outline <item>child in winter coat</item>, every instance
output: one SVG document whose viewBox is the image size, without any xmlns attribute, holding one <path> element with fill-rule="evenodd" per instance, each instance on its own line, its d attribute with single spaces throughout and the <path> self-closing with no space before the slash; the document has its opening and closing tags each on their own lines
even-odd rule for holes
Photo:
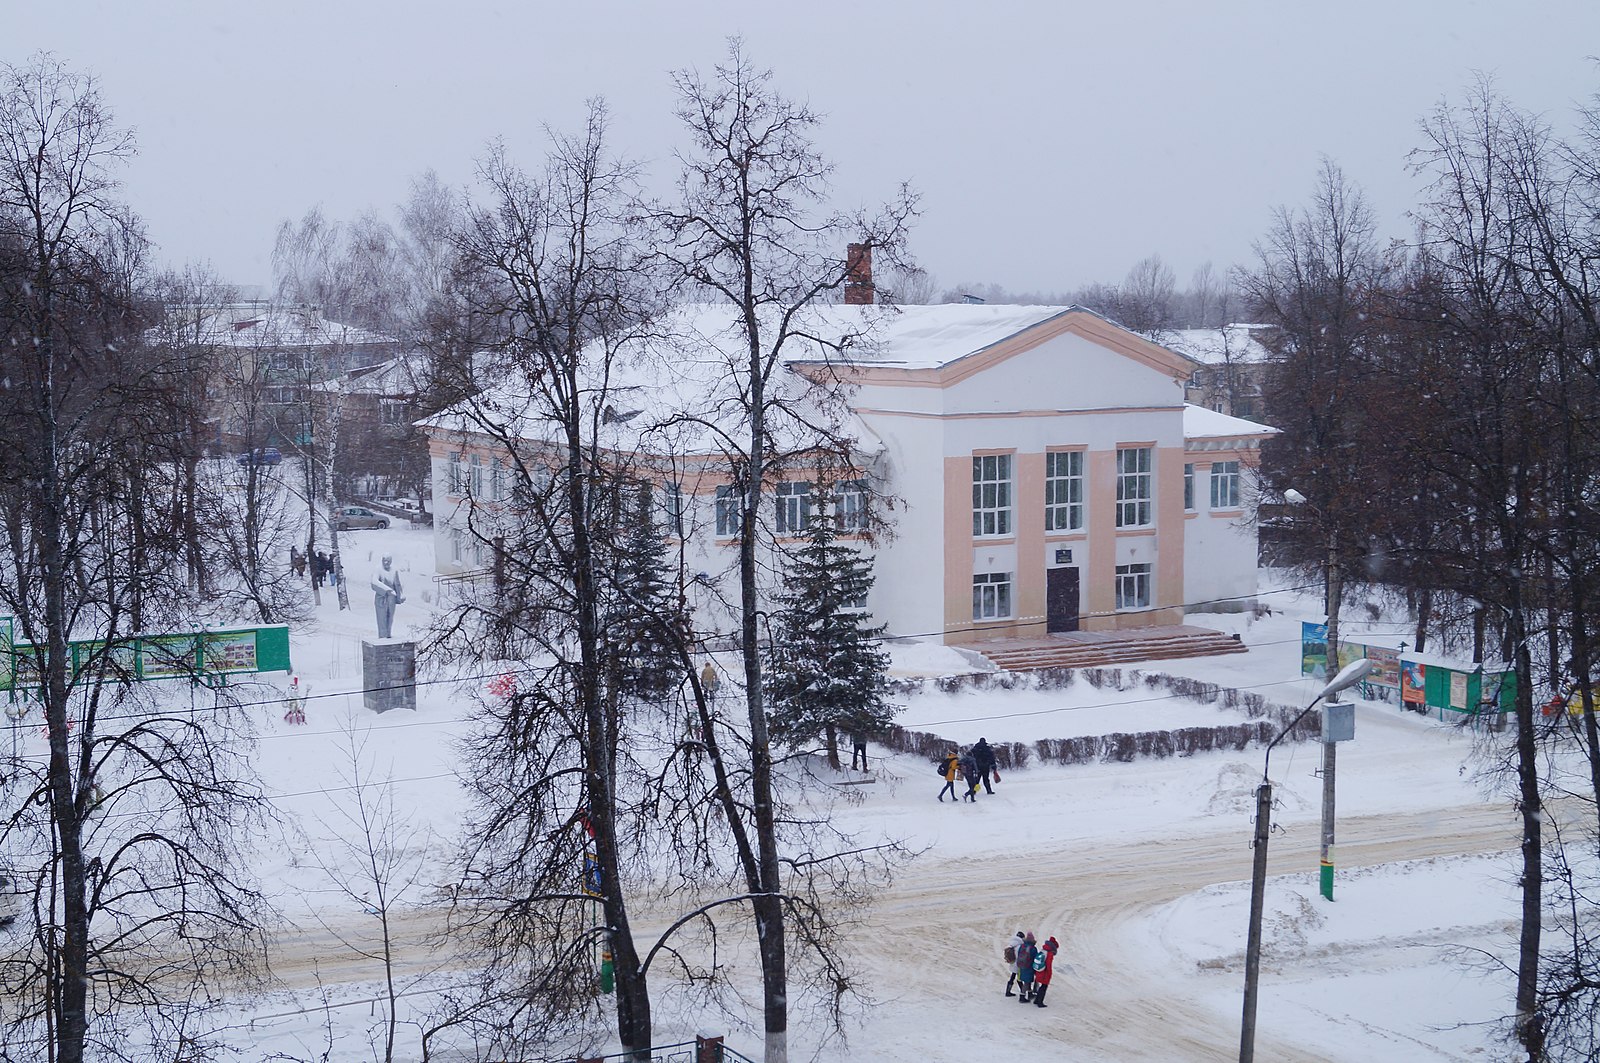
<svg viewBox="0 0 1600 1063">
<path fill-rule="evenodd" d="M 952 751 L 946 755 L 942 763 L 941 772 L 946 782 L 938 795 L 938 800 L 942 803 L 947 792 L 955 799 L 955 780 L 961 776 L 959 765 L 959 753 Z"/>
<path fill-rule="evenodd" d="M 1023 942 L 1017 949 L 1017 978 L 1020 1002 L 1026 1004 L 1031 1001 L 1035 976 L 1035 958 L 1037 951 L 1034 935 L 1030 932 L 1026 934 Z"/>
<path fill-rule="evenodd" d="M 1011 991 L 1019 977 L 1018 960 L 1022 947 L 1026 940 L 1027 936 L 1024 931 L 1019 930 L 1010 941 L 1006 943 L 1003 953 L 1006 957 L 1006 965 L 1009 975 L 1005 991 L 1005 997 L 1012 997 L 1017 995 Z"/>
<path fill-rule="evenodd" d="M 1036 988 L 1034 992 L 1034 1003 L 1039 1007 L 1047 1007 L 1044 1001 L 1045 996 L 1050 984 L 1053 972 L 1053 958 L 1059 947 L 1057 940 L 1051 935 L 1037 952 L 1034 962 L 1034 981 Z"/>
</svg>

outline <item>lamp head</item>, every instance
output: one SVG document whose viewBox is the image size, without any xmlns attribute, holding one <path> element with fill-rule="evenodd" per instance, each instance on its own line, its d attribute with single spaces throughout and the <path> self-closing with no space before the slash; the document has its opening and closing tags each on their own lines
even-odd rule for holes
<svg viewBox="0 0 1600 1063">
<path fill-rule="evenodd" d="M 1369 659 L 1363 658 L 1353 661 L 1339 672 L 1321 691 L 1317 698 L 1325 698 L 1344 690 L 1363 680 L 1372 671 L 1373 665 Z"/>
</svg>

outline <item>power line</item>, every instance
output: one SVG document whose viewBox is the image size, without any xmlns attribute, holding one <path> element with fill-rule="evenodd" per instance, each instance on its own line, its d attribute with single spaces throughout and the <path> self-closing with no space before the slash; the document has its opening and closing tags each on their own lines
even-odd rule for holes
<svg viewBox="0 0 1600 1063">
<path fill-rule="evenodd" d="M 186 710 L 181 706 L 158 711 L 96 716 L 97 723 L 127 720 L 148 720 L 187 711 L 192 715 L 201 711 L 214 712 L 218 711 L 282 705 L 288 700 L 286 694 L 254 701 L 228 702 L 206 706 L 193 704 Z M 1153 612 L 1181 608 L 1186 610 L 1200 606 L 1250 600 L 1261 595 L 1288 593 L 1314 588 L 1318 584 L 1309 583 L 1290 587 L 1276 588 L 1253 595 L 1209 599 L 1190 603 L 1086 614 L 1090 618 Z M 493 680 L 509 675 L 533 675 L 545 670 L 545 666 L 513 665 L 492 671 L 463 676 L 449 676 L 413 680 L 416 687 Z M 970 628 L 962 626 L 917 633 L 881 636 L 873 641 L 880 643 L 938 637 L 959 633 L 970 633 Z M 353 689 L 302 694 L 297 700 L 301 703 L 336 697 L 344 697 L 390 689 L 386 687 L 357 687 Z M 737 632 L 719 632 L 702 636 L 693 640 L 700 645 L 733 637 Z M 333 731 L 317 732 L 293 732 L 256 736 L 259 741 L 297 734 L 304 735 L 341 733 Z M 1038 627 L 1049 621 L 1041 619 L 1011 625 L 1015 627 Z M 433 725 L 448 721 L 418 721 L 414 723 L 391 725 L 397 727 Z M 1286 644 L 1299 639 L 1285 639 L 1255 644 L 1261 646 Z"/>
</svg>

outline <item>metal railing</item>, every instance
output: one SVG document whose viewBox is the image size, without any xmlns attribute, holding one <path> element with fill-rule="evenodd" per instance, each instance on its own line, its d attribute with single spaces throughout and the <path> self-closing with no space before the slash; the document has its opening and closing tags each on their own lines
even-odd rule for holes
<svg viewBox="0 0 1600 1063">
<path fill-rule="evenodd" d="M 648 1057 L 649 1063 L 756 1063 L 748 1057 L 722 1044 L 720 1037 L 716 1037 L 650 1047 Z M 641 1057 L 635 1052 L 622 1052 L 594 1057 L 568 1057 L 556 1063 L 641 1063 Z"/>
</svg>

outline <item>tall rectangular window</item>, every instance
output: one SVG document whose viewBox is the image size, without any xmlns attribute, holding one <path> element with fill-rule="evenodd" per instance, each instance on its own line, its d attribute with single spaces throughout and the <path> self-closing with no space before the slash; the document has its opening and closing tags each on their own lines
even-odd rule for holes
<svg viewBox="0 0 1600 1063">
<path fill-rule="evenodd" d="M 1009 618 L 1011 614 L 1012 573 L 988 573 L 975 575 L 973 579 L 973 620 L 978 621 Z"/>
<path fill-rule="evenodd" d="M 1153 507 L 1152 449 L 1147 447 L 1122 448 L 1117 451 L 1116 526 L 1120 528 L 1149 527 L 1152 523 Z"/>
<path fill-rule="evenodd" d="M 733 485 L 721 485 L 715 489 L 715 535 L 719 538 L 733 538 L 739 535 L 742 518 L 743 497 Z"/>
<path fill-rule="evenodd" d="M 681 483 L 669 480 L 662 483 L 661 507 L 663 531 L 670 537 L 682 539 L 684 535 L 684 504 Z"/>
<path fill-rule="evenodd" d="M 1046 532 L 1076 531 L 1084 528 L 1084 480 L 1082 451 L 1059 451 L 1046 453 L 1045 508 Z"/>
<path fill-rule="evenodd" d="M 1240 463 L 1236 461 L 1215 462 L 1211 467 L 1210 482 L 1210 504 L 1212 509 L 1236 509 L 1240 507 Z"/>
<path fill-rule="evenodd" d="M 490 499 L 496 502 L 503 501 L 507 497 L 506 486 L 506 468 L 504 462 L 497 457 L 492 460 L 490 468 Z"/>
<path fill-rule="evenodd" d="M 457 453 L 449 456 L 447 468 L 447 491 L 453 495 L 461 495 L 465 493 L 465 481 L 461 454 Z"/>
<path fill-rule="evenodd" d="M 806 482 L 780 482 L 776 487 L 775 498 L 777 507 L 776 522 L 776 533 L 780 535 L 799 535 L 809 528 L 811 503 L 810 484 Z"/>
<path fill-rule="evenodd" d="M 1194 492 L 1194 465 L 1187 462 L 1184 466 L 1184 508 L 1186 512 L 1194 511 L 1195 507 Z"/>
<path fill-rule="evenodd" d="M 842 534 L 862 533 L 868 531 L 867 484 L 863 479 L 842 481 L 837 487 L 835 498 L 837 530 Z"/>
<path fill-rule="evenodd" d="M 485 498 L 484 469 L 480 456 L 473 454 L 470 461 L 470 494 L 475 500 Z"/>
<path fill-rule="evenodd" d="M 973 533 L 975 537 L 1012 535 L 1012 456 L 1008 454 L 996 455 L 973 456 Z"/>
<path fill-rule="evenodd" d="M 1116 588 L 1116 608 L 1120 610 L 1125 609 L 1148 608 L 1150 604 L 1150 592 L 1151 564 L 1146 563 L 1119 566 L 1115 568 Z"/>
</svg>

